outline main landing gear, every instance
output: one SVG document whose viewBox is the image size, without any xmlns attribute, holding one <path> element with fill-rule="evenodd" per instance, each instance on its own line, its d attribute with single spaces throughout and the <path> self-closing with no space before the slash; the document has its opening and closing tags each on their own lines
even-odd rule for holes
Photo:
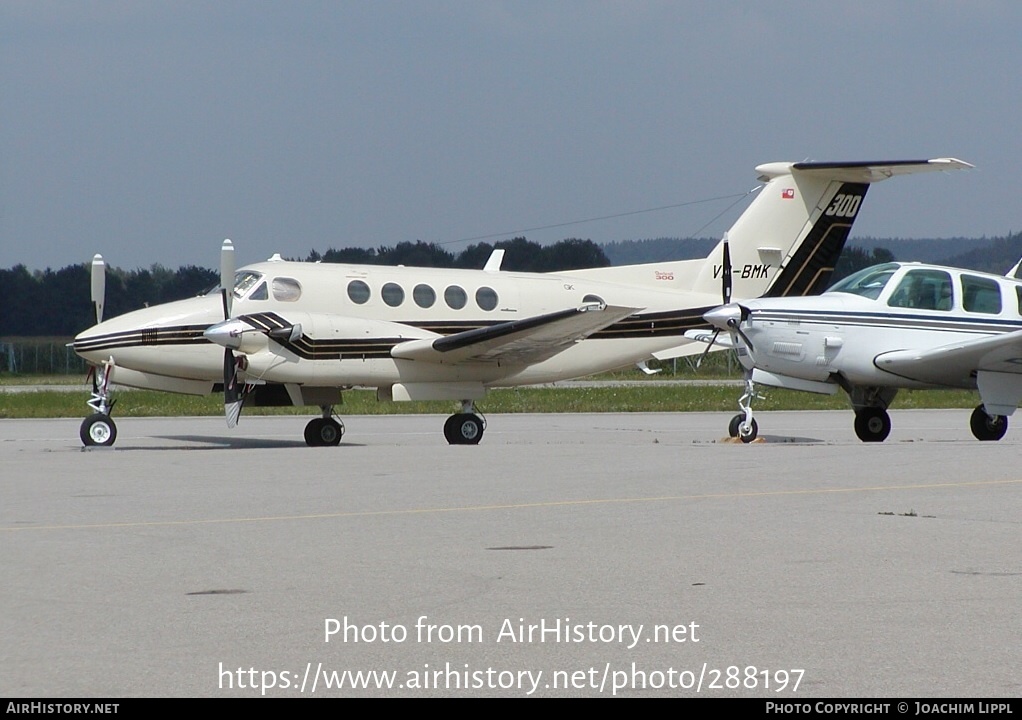
<svg viewBox="0 0 1022 720">
<path fill-rule="evenodd" d="M 483 436 L 486 424 L 484 419 L 476 412 L 472 401 L 463 401 L 461 411 L 448 417 L 444 425 L 444 436 L 450 445 L 474 445 L 479 443 Z M 343 422 L 336 415 L 332 405 L 321 406 L 322 416 L 309 421 L 304 430 L 304 437 L 307 445 L 313 447 L 335 446 L 339 445 L 345 430 Z"/>
<path fill-rule="evenodd" d="M 452 445 L 474 445 L 479 443 L 484 433 L 486 421 L 476 413 L 473 402 L 465 399 L 462 403 L 462 411 L 452 415 L 446 420 L 444 427 L 444 435 L 448 443 Z"/>
<path fill-rule="evenodd" d="M 80 427 L 80 438 L 84 446 L 112 446 L 116 440 L 117 432 L 116 425 L 110 416 L 115 400 L 110 399 L 109 386 L 109 378 L 112 368 L 112 363 L 101 368 L 92 368 L 89 373 L 92 380 L 92 390 L 91 397 L 87 404 L 95 412 L 85 418 Z"/>
<path fill-rule="evenodd" d="M 744 443 L 750 443 L 758 437 L 758 425 L 753 416 L 751 401 L 756 397 L 754 384 L 751 378 L 751 374 L 747 374 L 745 392 L 740 398 L 738 404 L 742 412 L 734 416 L 729 423 L 729 437 L 740 439 Z"/>
<path fill-rule="evenodd" d="M 850 393 L 853 401 L 853 408 L 855 413 L 854 430 L 859 439 L 864 442 L 882 442 L 890 435 L 892 424 L 886 409 L 897 391 L 893 389 L 863 388 L 853 388 Z M 975 438 L 981 441 L 997 441 L 1005 436 L 1008 426 L 1008 417 L 1001 415 L 990 415 L 982 404 L 975 408 L 970 417 L 970 428 Z"/>
<path fill-rule="evenodd" d="M 321 406 L 322 416 L 312 420 L 305 426 L 304 437 L 307 444 L 312 447 L 338 446 L 344 433 L 344 425 L 336 415 L 332 406 L 326 405 Z"/>
</svg>

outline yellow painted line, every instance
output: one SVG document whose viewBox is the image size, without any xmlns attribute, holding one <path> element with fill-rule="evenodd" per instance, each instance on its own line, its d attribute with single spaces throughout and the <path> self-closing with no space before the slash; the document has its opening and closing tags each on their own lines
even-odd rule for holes
<svg viewBox="0 0 1022 720">
<path fill-rule="evenodd" d="M 448 508 L 418 508 L 254 517 L 108 523 L 0 527 L 0 531 L 15 532 L 51 530 L 115 529 L 119 528 L 191 526 L 217 524 L 272 522 L 306 520 L 433 514 L 585 506 L 633 503 L 670 502 L 715 499 L 731 499 L 870 492 L 959 488 L 977 488 L 1021 484 L 1022 479 L 1006 479 L 952 483 L 929 483 L 889 486 L 871 486 L 847 488 L 785 490 L 644 497 L 549 501 L 545 502 L 452 507 Z"/>
</svg>

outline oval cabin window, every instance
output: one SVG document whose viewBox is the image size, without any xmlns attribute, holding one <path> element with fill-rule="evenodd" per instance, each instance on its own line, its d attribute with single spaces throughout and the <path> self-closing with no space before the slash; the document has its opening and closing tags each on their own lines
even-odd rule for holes
<svg viewBox="0 0 1022 720">
<path fill-rule="evenodd" d="M 356 304 L 365 304 L 370 299 L 370 288 L 366 283 L 360 280 L 354 280 L 348 283 L 347 292 L 348 296 L 351 301 Z"/>
<path fill-rule="evenodd" d="M 444 294 L 445 302 L 450 308 L 458 310 L 464 308 L 467 302 L 467 295 L 464 289 L 455 285 L 453 285 L 446 288 Z"/>
</svg>

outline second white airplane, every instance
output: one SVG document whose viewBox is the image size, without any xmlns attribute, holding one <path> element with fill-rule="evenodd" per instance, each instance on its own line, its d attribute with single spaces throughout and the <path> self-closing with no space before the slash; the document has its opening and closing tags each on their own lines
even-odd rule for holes
<svg viewBox="0 0 1022 720">
<path fill-rule="evenodd" d="M 729 434 L 749 442 L 758 435 L 758 423 L 752 415 L 751 402 L 757 385 L 829 394 L 845 390 L 854 411 L 854 430 L 863 442 L 881 442 L 888 437 L 892 426 L 888 409 L 900 389 L 977 389 L 981 402 L 970 415 L 970 428 L 977 440 L 999 441 L 1007 431 L 1008 420 L 1022 400 L 1022 281 L 1015 276 L 1018 266 L 1005 276 L 923 263 L 886 263 L 861 270 L 837 283 L 826 292 L 816 297 L 752 299 L 715 308 L 703 316 L 717 331 L 689 333 L 694 338 L 735 346 L 747 374 L 747 388 L 739 403 L 742 411 L 731 420 Z"/>
<path fill-rule="evenodd" d="M 234 427 L 243 405 L 318 405 L 322 413 L 305 427 L 307 445 L 338 445 L 344 430 L 334 411 L 344 390 L 357 387 L 375 388 L 381 401 L 454 400 L 462 407 L 445 422 L 444 435 L 450 444 L 478 444 L 486 425 L 474 405 L 489 389 L 552 382 L 702 350 L 684 332 L 706 326 L 703 314 L 721 302 L 763 295 L 807 295 L 825 288 L 870 184 L 895 175 L 972 167 L 956 159 L 820 163 L 769 163 L 755 168 L 762 185 L 752 203 L 705 259 L 550 273 L 500 271 L 501 251 L 496 251 L 483 270 L 303 263 L 274 260 L 248 265 L 235 272 L 233 245 L 227 240 L 222 250 L 220 292 L 143 309 L 102 321 L 104 264 L 98 255 L 93 264 L 93 295 L 98 323 L 74 338 L 74 350 L 96 368 L 90 414 L 79 432 L 84 445 L 112 445 L 116 437 L 111 390 L 115 385 L 201 395 L 223 391 L 228 425 Z"/>
</svg>

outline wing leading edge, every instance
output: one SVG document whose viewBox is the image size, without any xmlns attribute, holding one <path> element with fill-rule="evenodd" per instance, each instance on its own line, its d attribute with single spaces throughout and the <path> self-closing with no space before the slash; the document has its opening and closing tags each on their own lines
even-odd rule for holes
<svg viewBox="0 0 1022 720">
<path fill-rule="evenodd" d="M 401 343 L 390 350 L 393 358 L 446 364 L 498 362 L 519 365 L 532 365 L 548 359 L 567 349 L 593 333 L 637 312 L 642 308 L 590 304 L 565 310 L 467 331 L 439 338 L 428 338 Z"/>
<path fill-rule="evenodd" d="M 880 369 L 916 381 L 953 387 L 969 387 L 971 378 L 975 377 L 982 401 L 988 412 L 999 415 L 1011 415 L 1022 400 L 1022 329 L 996 336 L 952 344 L 924 351 L 910 350 L 891 351 L 877 356 L 873 363 Z"/>
</svg>

